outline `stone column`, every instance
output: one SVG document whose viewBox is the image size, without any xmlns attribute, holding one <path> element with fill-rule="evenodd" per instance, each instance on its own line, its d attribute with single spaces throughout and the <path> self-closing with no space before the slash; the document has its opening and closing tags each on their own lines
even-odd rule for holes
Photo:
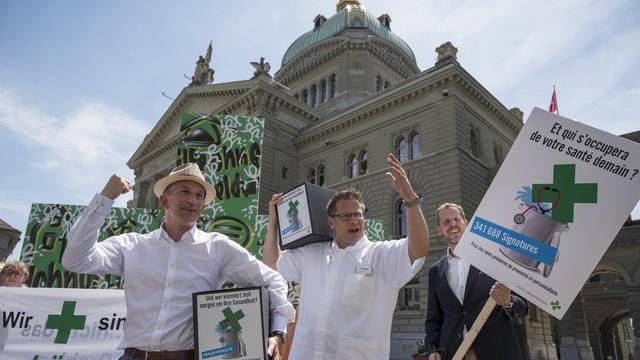
<svg viewBox="0 0 640 360">
<path fill-rule="evenodd" d="M 586 316 L 584 309 L 582 295 L 578 294 L 576 298 L 562 320 L 557 322 L 557 331 L 559 339 L 560 357 L 563 360 L 594 360 L 593 352 L 590 343 Z"/>
<path fill-rule="evenodd" d="M 150 185 L 148 180 L 144 181 L 142 181 L 138 184 L 138 188 L 136 192 L 137 199 L 135 207 L 140 208 L 144 208 L 147 204 L 147 198 L 149 190 Z"/>
<path fill-rule="evenodd" d="M 628 301 L 630 313 L 630 317 L 633 319 L 634 328 L 635 346 L 634 351 L 635 359 L 640 359 L 640 324 L 640 304 L 640 286 L 633 287 L 628 287 Z"/>
</svg>

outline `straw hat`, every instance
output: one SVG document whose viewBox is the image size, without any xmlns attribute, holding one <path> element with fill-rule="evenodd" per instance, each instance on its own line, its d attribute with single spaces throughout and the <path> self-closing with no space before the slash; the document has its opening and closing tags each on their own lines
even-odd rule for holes
<svg viewBox="0 0 640 360">
<path fill-rule="evenodd" d="M 185 163 L 185 164 L 178 166 L 172 170 L 168 176 L 162 178 L 156 182 L 153 189 L 155 194 L 158 198 L 163 194 L 167 187 L 176 182 L 181 181 L 192 181 L 197 183 L 204 187 L 205 191 L 205 197 L 204 201 L 205 205 L 210 203 L 216 195 L 216 192 L 213 186 L 205 181 L 204 177 L 197 164 L 193 163 Z"/>
</svg>

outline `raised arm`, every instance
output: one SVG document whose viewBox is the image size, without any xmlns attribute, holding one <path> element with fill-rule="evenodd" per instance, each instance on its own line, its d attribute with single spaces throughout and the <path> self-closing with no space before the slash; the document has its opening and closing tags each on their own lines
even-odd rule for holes
<svg viewBox="0 0 640 360">
<path fill-rule="evenodd" d="M 277 271 L 276 264 L 277 260 L 280 256 L 281 251 L 278 242 L 278 228 L 276 212 L 277 204 L 282 196 L 282 192 L 274 194 L 269 202 L 269 220 L 267 230 L 267 234 L 265 242 L 263 246 L 263 260 L 264 264 Z"/>
<path fill-rule="evenodd" d="M 106 240 L 97 245 L 98 232 L 115 199 L 120 195 L 131 190 L 131 184 L 123 177 L 113 174 L 100 194 L 96 194 L 90 203 L 73 225 L 68 235 L 68 242 L 62 257 L 62 264 L 68 270 L 83 273 L 110 273 L 121 275 L 122 271 L 122 259 L 118 240 L 113 237 Z"/>
<path fill-rule="evenodd" d="M 428 253 L 428 232 L 426 222 L 418 202 L 418 196 L 414 191 L 400 162 L 393 154 L 388 154 L 387 161 L 391 170 L 384 174 L 391 186 L 399 193 L 406 204 L 409 203 L 410 207 L 405 205 L 407 213 L 407 235 L 408 241 L 409 257 L 412 262 L 427 255 Z"/>
</svg>

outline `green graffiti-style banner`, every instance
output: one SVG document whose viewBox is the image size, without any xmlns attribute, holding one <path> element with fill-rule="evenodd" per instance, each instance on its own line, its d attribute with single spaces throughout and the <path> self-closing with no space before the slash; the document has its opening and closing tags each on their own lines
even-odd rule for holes
<svg viewBox="0 0 640 360">
<path fill-rule="evenodd" d="M 120 277 L 112 275 L 101 275 L 79 274 L 66 271 L 61 264 L 61 257 L 67 243 L 67 235 L 73 224 L 86 206 L 51 204 L 33 204 L 31 210 L 25 234 L 21 257 L 30 267 L 30 273 L 27 285 L 31 287 L 78 288 L 122 288 L 122 283 Z M 129 232 L 139 232 L 144 233 L 152 231 L 158 228 L 163 215 L 163 211 L 144 209 L 122 208 L 112 208 L 99 232 L 99 242 L 111 236 Z"/>
<path fill-rule="evenodd" d="M 177 165 L 192 161 L 198 164 L 208 182 L 214 185 L 217 194 L 215 200 L 204 211 L 197 228 L 208 232 L 215 231 L 224 233 L 253 253 L 260 250 L 252 230 L 255 226 L 258 212 L 259 187 L 264 129 L 264 119 L 239 116 L 184 113 L 181 119 L 181 137 L 177 153 Z"/>
<path fill-rule="evenodd" d="M 365 222 L 365 233 L 370 241 L 381 241 L 385 240 L 384 237 L 384 224 L 382 220 L 366 219 Z"/>
</svg>

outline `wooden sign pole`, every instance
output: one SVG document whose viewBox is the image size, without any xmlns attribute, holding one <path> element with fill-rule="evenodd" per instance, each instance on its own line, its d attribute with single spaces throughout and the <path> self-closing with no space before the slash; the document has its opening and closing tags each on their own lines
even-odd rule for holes
<svg viewBox="0 0 640 360">
<path fill-rule="evenodd" d="M 496 301 L 490 296 L 487 301 L 471 327 L 468 332 L 460 346 L 456 352 L 452 360 L 475 360 L 475 356 L 473 359 L 465 358 L 465 356 L 473 343 L 477 335 L 480 331 L 488 318 L 492 312 L 496 305 Z"/>
</svg>

